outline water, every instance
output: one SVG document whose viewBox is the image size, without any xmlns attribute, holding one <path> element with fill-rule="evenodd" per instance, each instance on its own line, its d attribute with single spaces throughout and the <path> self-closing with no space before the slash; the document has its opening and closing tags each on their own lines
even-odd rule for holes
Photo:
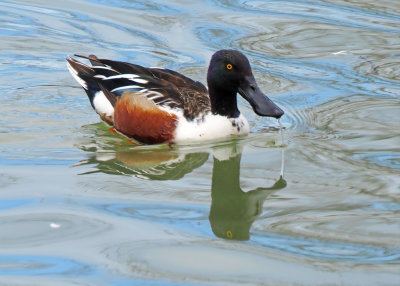
<svg viewBox="0 0 400 286">
<path fill-rule="evenodd" d="M 5 1 L 0 2 L 0 84 L 2 92 L 0 110 L 0 285 L 362 285 L 400 285 L 400 136 L 400 7 L 397 0 L 376 1 L 346 0 L 305 1 L 121 1 L 106 0 L 32 1 Z M 135 146 L 109 131 L 92 111 L 85 95 L 66 70 L 65 58 L 75 53 L 94 54 L 103 57 L 174 69 L 204 83 L 210 54 L 221 48 L 239 49 L 249 57 L 260 87 L 287 112 L 281 121 L 285 138 L 279 134 L 279 122 L 255 116 L 246 101 L 240 100 L 240 108 L 250 121 L 252 133 L 246 137 L 182 146 Z"/>
</svg>

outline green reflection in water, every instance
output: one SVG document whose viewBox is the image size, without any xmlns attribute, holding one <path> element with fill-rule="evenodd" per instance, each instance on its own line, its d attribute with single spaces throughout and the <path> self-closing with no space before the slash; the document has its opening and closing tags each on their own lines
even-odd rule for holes
<svg viewBox="0 0 400 286">
<path fill-rule="evenodd" d="M 93 169 L 81 174 L 89 174 L 99 172 L 114 175 L 133 175 L 138 178 L 155 181 L 179 180 L 204 164 L 208 159 L 210 150 L 214 154 L 213 159 L 211 190 L 211 197 L 212 201 L 209 215 L 209 219 L 212 231 L 217 237 L 235 240 L 249 240 L 251 226 L 263 210 L 263 202 L 276 191 L 286 187 L 286 182 L 282 174 L 272 186 L 266 187 L 261 187 L 245 192 L 240 188 L 240 165 L 244 141 L 239 139 L 232 139 L 213 144 L 206 144 L 202 148 L 192 149 L 188 146 L 175 146 L 171 148 L 163 145 L 147 146 L 136 146 L 121 144 L 105 144 L 105 142 L 91 142 L 90 146 L 98 146 L 94 148 L 81 147 L 81 149 L 91 152 L 90 158 L 76 165 L 92 165 Z M 105 150 L 99 146 L 108 146 Z M 283 165 L 283 152 L 282 148 L 282 167 Z"/>
<path fill-rule="evenodd" d="M 263 204 L 267 197 L 276 191 L 286 187 L 286 182 L 282 176 L 277 180 L 273 186 L 269 187 L 260 187 L 250 191 L 244 192 L 240 186 L 240 169 L 241 153 L 240 153 L 226 160 L 220 160 L 214 157 L 211 194 L 212 198 L 211 208 L 209 218 L 212 229 L 215 235 L 222 238 L 237 240 L 248 240 L 250 237 L 250 228 L 252 224 L 262 211 Z"/>
</svg>

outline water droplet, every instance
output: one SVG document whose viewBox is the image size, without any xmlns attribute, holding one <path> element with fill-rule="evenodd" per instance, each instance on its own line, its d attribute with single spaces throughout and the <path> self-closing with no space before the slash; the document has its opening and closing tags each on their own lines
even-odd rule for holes
<svg viewBox="0 0 400 286">
<path fill-rule="evenodd" d="M 284 176 L 284 150 L 286 149 L 282 148 L 281 163 L 281 168 L 280 175 L 282 179 Z M 280 120 L 281 119 L 278 119 L 279 127 L 280 125 L 281 142 L 281 146 L 284 147 L 284 143 L 283 128 L 282 124 Z"/>
</svg>

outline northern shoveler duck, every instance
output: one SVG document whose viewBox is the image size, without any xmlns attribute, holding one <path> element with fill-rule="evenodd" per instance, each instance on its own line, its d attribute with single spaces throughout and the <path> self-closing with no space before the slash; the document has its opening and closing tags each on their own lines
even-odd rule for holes
<svg viewBox="0 0 400 286">
<path fill-rule="evenodd" d="M 247 100 L 257 115 L 279 118 L 285 113 L 260 91 L 253 74 L 248 59 L 241 52 L 233 50 L 219 50 L 212 56 L 207 75 L 208 89 L 202 84 L 172 70 L 160 68 L 148 68 L 129 63 L 104 59 L 100 59 L 93 55 L 86 56 L 78 55 L 74 56 L 88 59 L 92 65 L 87 65 L 72 58 L 67 58 L 68 68 L 72 75 L 85 90 L 93 108 L 100 116 L 102 120 L 109 124 L 120 133 L 143 143 L 150 144 L 210 139 L 233 135 L 240 135 L 247 134 L 250 128 L 246 119 L 240 112 L 237 105 L 237 93 Z"/>
</svg>

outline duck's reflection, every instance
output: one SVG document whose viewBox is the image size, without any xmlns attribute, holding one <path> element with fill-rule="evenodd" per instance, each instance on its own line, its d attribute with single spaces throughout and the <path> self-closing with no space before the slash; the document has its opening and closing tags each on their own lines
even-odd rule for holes
<svg viewBox="0 0 400 286">
<path fill-rule="evenodd" d="M 148 146 L 142 145 L 136 146 L 127 141 L 125 137 L 117 136 L 108 128 L 102 123 L 83 126 L 87 133 L 91 133 L 94 135 L 84 141 L 80 148 L 90 154 L 88 159 L 75 164 L 76 166 L 85 165 L 90 165 L 92 170 L 87 170 L 81 175 L 101 172 L 106 174 L 135 176 L 140 178 L 159 181 L 160 180 L 179 180 L 189 173 L 201 166 L 206 162 L 209 156 L 209 152 L 202 150 L 197 151 L 172 148 L 166 145 L 158 145 Z"/>
<path fill-rule="evenodd" d="M 130 150 L 117 150 L 113 152 L 103 153 L 95 153 L 87 160 L 80 164 L 90 164 L 95 166 L 95 170 L 86 172 L 84 174 L 99 172 L 117 175 L 132 175 L 141 178 L 153 180 L 178 180 L 202 165 L 207 161 L 209 154 L 205 152 L 189 153 L 179 153 L 168 150 L 149 150 L 134 149 Z"/>
<path fill-rule="evenodd" d="M 211 196 L 212 201 L 209 216 L 210 224 L 213 232 L 217 237 L 235 240 L 249 240 L 251 226 L 263 210 L 263 204 L 267 197 L 277 190 L 286 187 L 286 182 L 281 176 L 271 187 L 261 187 L 245 192 L 240 188 L 240 163 L 242 154 L 241 150 L 243 146 L 236 142 L 231 142 L 219 147 L 212 147 L 213 157 Z M 209 151 L 197 152 L 182 152 L 177 148 L 152 149 L 130 148 L 131 149 L 115 150 L 111 152 L 102 152 L 92 153 L 91 157 L 81 164 L 89 164 L 95 167 L 92 171 L 85 172 L 84 174 L 96 172 L 118 175 L 133 175 L 139 178 L 154 180 L 178 180 L 202 165 L 206 162 L 209 156 Z"/>
<path fill-rule="evenodd" d="M 272 187 L 260 187 L 250 191 L 244 192 L 240 186 L 240 170 L 241 152 L 227 159 L 219 159 L 214 156 L 211 193 L 212 201 L 209 218 L 212 230 L 215 235 L 222 238 L 237 240 L 248 240 L 250 237 L 250 228 L 252 224 L 262 211 L 264 202 L 268 196 L 277 190 L 284 188 L 286 186 L 286 182 L 281 176 Z"/>
</svg>

